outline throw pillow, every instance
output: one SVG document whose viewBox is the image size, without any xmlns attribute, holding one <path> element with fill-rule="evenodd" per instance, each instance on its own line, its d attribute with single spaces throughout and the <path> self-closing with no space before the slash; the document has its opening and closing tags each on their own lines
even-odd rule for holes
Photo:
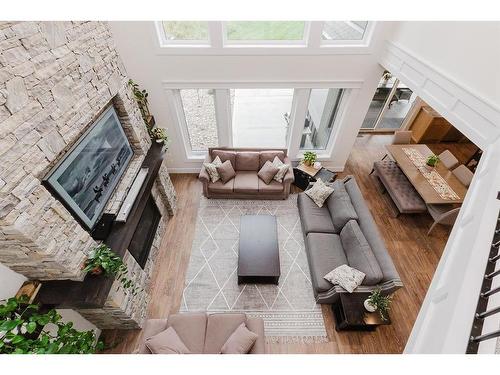
<svg viewBox="0 0 500 375">
<path fill-rule="evenodd" d="M 222 165 L 222 162 L 218 155 L 211 163 L 203 163 L 203 165 L 206 169 L 211 179 L 212 183 L 213 183 L 217 182 L 220 178 L 219 174 L 216 167 Z"/>
<path fill-rule="evenodd" d="M 191 354 L 190 350 L 187 348 L 178 335 L 173 327 L 170 327 L 156 335 L 146 339 L 146 345 L 150 351 L 154 354 Z"/>
<path fill-rule="evenodd" d="M 270 161 L 266 161 L 265 163 L 259 171 L 258 174 L 259 178 L 260 178 L 265 182 L 268 186 L 275 176 L 279 171 L 280 169 L 272 164 Z"/>
<path fill-rule="evenodd" d="M 225 162 L 218 166 L 216 168 L 222 182 L 225 183 L 232 179 L 236 174 L 234 170 L 230 161 L 226 160 Z"/>
<path fill-rule="evenodd" d="M 305 191 L 305 194 L 309 196 L 315 203 L 318 207 L 322 207 L 325 201 L 332 193 L 334 189 L 324 184 L 320 177 L 313 185 L 311 189 Z"/>
<path fill-rule="evenodd" d="M 285 164 L 280 160 L 278 156 L 277 155 L 274 159 L 272 164 L 278 168 L 279 168 L 279 170 L 274 177 L 274 180 L 281 183 L 283 182 L 283 179 L 289 169 L 290 165 L 289 164 Z"/>
<path fill-rule="evenodd" d="M 345 264 L 336 268 L 323 277 L 325 279 L 334 285 L 339 285 L 347 291 L 351 293 L 362 283 L 365 276 L 364 273 L 349 266 Z"/>
<path fill-rule="evenodd" d="M 334 192 L 327 200 L 327 204 L 334 227 L 336 233 L 339 233 L 346 223 L 350 220 L 358 220 L 358 216 L 353 205 L 350 197 L 347 191 L 346 191 L 344 183 L 341 181 L 335 181 L 333 184 Z"/>
<path fill-rule="evenodd" d="M 231 335 L 223 346 L 221 350 L 221 354 L 245 354 L 249 352 L 259 336 L 247 329 L 245 323 L 241 323 L 235 331 Z"/>
<path fill-rule="evenodd" d="M 340 239 L 348 261 L 349 266 L 353 267 L 365 274 L 364 285 L 377 285 L 383 278 L 383 274 L 378 262 L 371 248 L 359 226 L 357 221 L 351 219 L 344 227 L 340 233 Z"/>
</svg>

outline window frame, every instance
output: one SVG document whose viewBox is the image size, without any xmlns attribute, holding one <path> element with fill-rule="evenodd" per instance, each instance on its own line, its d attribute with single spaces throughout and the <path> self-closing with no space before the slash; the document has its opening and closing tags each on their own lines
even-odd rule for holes
<svg viewBox="0 0 500 375">
<path fill-rule="evenodd" d="M 230 41 L 226 40 L 225 21 L 208 21 L 208 41 L 167 40 L 161 21 L 153 21 L 157 44 L 157 55 L 257 55 L 319 55 L 352 54 L 372 54 L 371 42 L 377 23 L 369 20 L 362 40 L 344 41 L 325 41 L 321 39 L 324 21 L 305 21 L 303 40 L 291 41 Z"/>
</svg>

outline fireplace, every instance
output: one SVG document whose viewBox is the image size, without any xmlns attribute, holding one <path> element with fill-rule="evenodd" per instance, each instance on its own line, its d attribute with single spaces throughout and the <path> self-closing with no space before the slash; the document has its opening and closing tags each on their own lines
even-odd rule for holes
<svg viewBox="0 0 500 375">
<path fill-rule="evenodd" d="M 148 199 L 138 224 L 134 233 L 128 249 L 131 254 L 142 269 L 144 269 L 147 260 L 161 219 L 161 214 L 151 194 Z"/>
</svg>

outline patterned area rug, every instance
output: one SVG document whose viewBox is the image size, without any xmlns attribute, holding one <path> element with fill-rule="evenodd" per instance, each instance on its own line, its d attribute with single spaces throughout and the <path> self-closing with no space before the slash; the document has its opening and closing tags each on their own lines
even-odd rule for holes
<svg viewBox="0 0 500 375">
<path fill-rule="evenodd" d="M 220 312 L 225 311 L 242 311 L 249 315 L 263 318 L 267 338 L 285 342 L 296 341 L 328 341 L 320 306 L 315 303 L 296 203 L 297 195 L 291 195 L 287 201 L 245 200 L 215 200 L 202 197 L 196 225 L 196 229 L 183 297 L 181 312 L 194 311 Z M 237 266 L 240 217 L 247 214 L 255 215 L 262 214 L 277 216 L 281 272 L 279 285 L 265 284 L 237 284 Z"/>
</svg>

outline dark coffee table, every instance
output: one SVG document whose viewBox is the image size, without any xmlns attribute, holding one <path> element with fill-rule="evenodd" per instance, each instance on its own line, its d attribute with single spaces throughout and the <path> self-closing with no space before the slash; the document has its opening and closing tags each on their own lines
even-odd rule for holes
<svg viewBox="0 0 500 375">
<path fill-rule="evenodd" d="M 243 215 L 240 220 L 239 256 L 237 273 L 238 277 L 238 284 L 245 283 L 269 283 L 278 284 L 280 273 L 279 251 L 277 231 L 277 221 L 275 216 L 269 215 Z"/>
<path fill-rule="evenodd" d="M 337 331 L 349 330 L 368 331 L 374 331 L 378 325 L 389 325 L 391 322 L 388 316 L 386 321 L 382 319 L 378 311 L 371 313 L 365 310 L 363 303 L 365 299 L 369 298 L 370 293 L 354 293 L 350 294 L 346 293 L 341 293 L 337 302 L 332 305 L 332 308 Z"/>
</svg>

